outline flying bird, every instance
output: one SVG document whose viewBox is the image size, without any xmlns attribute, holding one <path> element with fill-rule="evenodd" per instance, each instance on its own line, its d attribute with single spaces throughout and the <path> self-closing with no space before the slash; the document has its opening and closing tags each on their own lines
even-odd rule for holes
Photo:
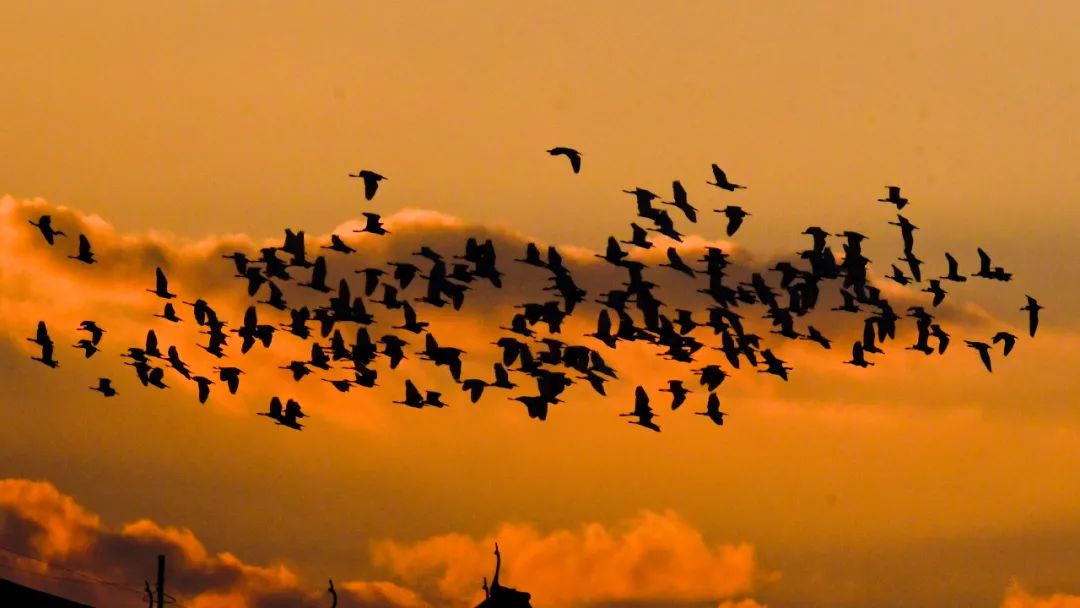
<svg viewBox="0 0 1080 608">
<path fill-rule="evenodd" d="M 80 233 L 79 238 L 79 251 L 77 256 L 68 256 L 69 258 L 77 260 L 86 264 L 92 264 L 96 262 L 90 243 L 86 236 Z"/>
<path fill-rule="evenodd" d="M 879 202 L 884 202 L 894 204 L 898 210 L 903 209 L 908 203 L 908 199 L 901 196 L 900 192 L 901 188 L 898 186 L 887 186 L 888 194 L 886 198 L 878 199 Z"/>
<path fill-rule="evenodd" d="M 726 229 L 727 236 L 733 236 L 741 226 L 745 217 L 752 215 L 738 206 L 728 206 L 722 209 L 714 209 L 713 211 L 719 213 L 723 213 L 726 217 L 728 221 Z"/>
<path fill-rule="evenodd" d="M 983 342 L 965 340 L 965 344 L 971 348 L 979 352 L 980 359 L 988 371 L 992 372 L 991 358 L 990 353 L 990 345 Z"/>
<path fill-rule="evenodd" d="M 948 271 L 946 275 L 939 278 L 946 280 L 957 282 L 967 282 L 967 277 L 959 273 L 959 268 L 958 261 L 950 253 L 946 252 L 945 255 L 948 266 Z"/>
<path fill-rule="evenodd" d="M 375 195 L 380 181 L 388 179 L 386 177 L 372 171 L 364 169 L 355 174 L 349 174 L 349 177 L 358 178 L 363 180 L 365 191 L 365 198 L 370 201 Z"/>
<path fill-rule="evenodd" d="M 711 168 L 714 176 L 715 182 L 706 182 L 706 183 L 728 191 L 732 191 L 745 188 L 746 186 L 730 183 L 724 171 L 716 164 L 712 164 Z"/>
<path fill-rule="evenodd" d="M 635 391 L 635 406 L 632 412 L 619 414 L 620 416 L 629 417 L 634 417 L 637 419 L 629 422 L 657 432 L 661 430 L 657 424 L 653 422 L 655 415 L 649 404 L 649 399 L 648 395 L 643 387 L 638 386 Z"/>
<path fill-rule="evenodd" d="M 661 201 L 662 204 L 670 205 L 679 209 L 691 223 L 696 223 L 697 219 L 697 209 L 689 203 L 687 193 L 680 181 L 677 180 L 672 183 L 673 196 L 674 200 L 670 202 L 665 201 Z"/>
<path fill-rule="evenodd" d="M 38 228 L 44 238 L 49 245 L 53 245 L 54 243 L 55 236 L 66 236 L 64 232 L 56 230 L 52 227 L 52 219 L 50 215 L 42 215 L 36 223 L 30 219 L 29 223 Z"/>
<path fill-rule="evenodd" d="M 1029 333 L 1031 337 L 1034 337 L 1039 323 L 1039 311 L 1046 307 L 1039 305 L 1035 298 L 1026 295 L 1027 305 L 1019 310 L 1028 312 L 1029 322 Z"/>
<path fill-rule="evenodd" d="M 724 412 L 720 411 L 720 403 L 718 395 L 715 393 L 710 393 L 708 398 L 705 412 L 695 412 L 695 414 L 708 417 L 715 425 L 722 426 L 724 423 L 724 418 L 727 414 Z"/>
<path fill-rule="evenodd" d="M 999 331 L 992 338 L 992 343 L 996 344 L 1002 341 L 1003 345 L 1003 355 L 1008 356 L 1012 350 L 1017 340 L 1017 336 L 1005 331 Z"/>
<path fill-rule="evenodd" d="M 146 291 L 154 294 L 160 298 L 167 299 L 173 299 L 176 295 L 168 291 L 168 281 L 166 276 L 161 268 L 157 266 L 156 271 L 156 281 L 154 290 L 147 289 Z"/>
<path fill-rule="evenodd" d="M 103 377 L 98 379 L 98 385 L 90 387 L 90 390 L 99 392 L 106 398 L 112 397 L 118 394 L 114 387 L 112 385 L 111 379 Z"/>
<path fill-rule="evenodd" d="M 565 156 L 569 159 L 572 169 L 575 174 L 579 173 L 581 165 L 581 155 L 577 150 L 567 147 L 555 147 L 546 151 L 551 155 L 556 156 L 561 155 Z"/>
</svg>

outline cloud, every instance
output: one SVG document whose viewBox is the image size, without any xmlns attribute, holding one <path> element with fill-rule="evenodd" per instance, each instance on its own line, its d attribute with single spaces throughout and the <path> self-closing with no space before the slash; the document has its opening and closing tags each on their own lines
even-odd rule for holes
<svg viewBox="0 0 1080 608">
<path fill-rule="evenodd" d="M 544 534 L 529 524 L 503 524 L 492 534 L 479 539 L 457 534 L 441 536 L 408 545 L 386 540 L 373 547 L 374 560 L 404 580 L 419 584 L 435 575 L 437 593 L 446 600 L 463 597 L 477 588 L 477 572 L 491 573 L 493 544 L 498 541 L 503 555 L 501 583 L 533 593 L 536 605 L 552 607 L 663 600 L 674 602 L 717 600 L 748 592 L 753 588 L 755 577 L 761 576 L 753 547 L 746 543 L 709 545 L 701 534 L 674 512 L 646 512 L 615 527 L 593 522 L 575 530 L 557 530 Z"/>
<path fill-rule="evenodd" d="M 750 592 L 758 579 L 771 577 L 759 569 L 753 547 L 746 543 L 711 545 L 687 522 L 671 511 L 662 513 L 646 512 L 613 528 L 591 522 L 576 530 L 555 530 L 544 535 L 528 524 L 501 524 L 493 534 L 480 538 L 450 533 L 409 544 L 387 539 L 371 543 L 372 562 L 396 580 L 355 578 L 337 583 L 338 593 L 360 608 L 427 608 L 431 606 L 473 606 L 480 598 L 480 579 L 492 569 L 491 547 L 497 538 L 505 554 L 501 582 L 533 593 L 536 606 L 585 606 L 607 602 L 726 600 Z M 0 479 L 0 545 L 16 553 L 0 554 L 0 565 L 6 566 L 16 580 L 83 600 L 114 604 L 117 598 L 141 593 L 141 580 L 152 580 L 158 554 L 166 554 L 169 592 L 187 606 L 214 608 L 221 606 L 258 608 L 323 606 L 327 593 L 312 588 L 284 563 L 249 564 L 230 552 L 210 552 L 191 530 L 141 519 L 113 529 L 48 482 L 19 479 Z M 82 579 L 83 584 L 57 579 L 56 574 Z M 740 601 L 724 606 L 753 606 Z"/>
<path fill-rule="evenodd" d="M 1006 590 L 1005 596 L 999 608 L 1080 608 L 1080 595 L 1076 595 L 1061 593 L 1056 593 L 1049 595 L 1034 595 L 1024 590 L 1019 581 L 1014 579 Z"/>
</svg>

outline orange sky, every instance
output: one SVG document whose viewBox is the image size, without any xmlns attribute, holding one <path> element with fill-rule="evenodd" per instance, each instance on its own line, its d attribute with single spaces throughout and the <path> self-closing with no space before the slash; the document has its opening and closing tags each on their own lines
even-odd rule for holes
<svg viewBox="0 0 1080 608">
<path fill-rule="evenodd" d="M 1080 360 L 1080 334 L 1069 302 L 1080 293 L 1072 244 L 1077 228 L 1080 45 L 1073 32 L 1078 10 L 1067 2 L 1023 9 L 1004 3 L 681 4 L 671 9 L 648 3 L 469 3 L 444 6 L 324 2 L 317 7 L 204 3 L 133 7 L 122 3 L 13 5 L 0 10 L 9 26 L 0 40 L 1 107 L 0 233 L 0 385 L 0 477 L 46 481 L 103 522 L 94 534 L 116 534 L 138 519 L 190 530 L 212 555 L 226 550 L 261 568 L 284 562 L 308 594 L 328 575 L 363 586 L 392 580 L 399 597 L 465 601 L 488 570 L 486 542 L 497 535 L 518 539 L 517 581 L 543 605 L 616 605 L 618 601 L 716 603 L 748 599 L 770 606 L 1033 605 L 1054 593 L 1077 594 L 1080 496 L 1070 474 L 1080 462 L 1080 419 L 1072 370 Z M 933 361 L 895 351 L 865 374 L 796 345 L 788 351 L 798 371 L 786 385 L 742 374 L 720 389 L 732 422 L 720 430 L 685 412 L 663 415 L 664 433 L 654 437 L 617 419 L 637 383 L 660 385 L 670 371 L 637 350 L 617 357 L 624 376 L 603 401 L 580 389 L 542 425 L 514 405 L 471 406 L 457 393 L 446 411 L 404 411 L 389 405 L 399 385 L 344 397 L 306 384 L 299 388 L 317 415 L 305 433 L 285 433 L 254 417 L 269 393 L 295 387 L 269 371 L 234 399 L 216 394 L 201 408 L 186 388 L 154 393 L 133 387 L 107 403 L 84 388 L 98 373 L 119 375 L 114 356 L 159 305 L 144 290 L 162 259 L 186 298 L 202 294 L 239 314 L 243 302 L 217 251 L 278 238 L 285 225 L 327 235 L 370 207 L 389 217 L 407 207 L 443 213 L 399 215 L 388 248 L 438 241 L 456 253 L 465 234 L 484 228 L 507 244 L 501 267 L 530 239 L 596 249 L 633 219 L 632 200 L 618 190 L 641 185 L 664 193 L 679 178 L 702 209 L 734 200 L 704 186 L 711 161 L 751 187 L 736 197 L 753 214 L 736 240 L 758 262 L 802 245 L 807 224 L 865 231 L 873 259 L 892 257 L 900 245 L 877 198 L 889 182 L 905 186 L 921 252 L 938 267 L 943 249 L 971 258 L 980 244 L 1018 274 L 1015 284 L 964 289 L 954 321 L 972 334 L 1024 323 L 1016 309 L 1030 291 L 1049 307 L 1042 331 L 988 376 L 961 348 Z M 715 570 L 635 587 L 618 567 L 591 573 L 597 595 L 555 582 L 567 573 L 549 565 L 590 555 L 634 555 L 634 541 L 668 525 L 679 531 L 659 551 L 716 559 Z M 84 364 L 63 350 L 60 371 L 29 362 L 26 338 L 38 318 L 48 318 L 63 343 L 86 315 L 109 319 L 117 330 L 108 357 Z M 45 249 L 24 218 L 46 209 L 93 232 L 110 261 L 88 271 Z M 469 305 L 439 333 L 453 344 L 486 338 L 492 318 Z M 391 176 L 368 205 L 345 174 L 364 166 Z M 551 145 L 573 145 L 585 154 L 580 176 L 542 152 Z M 0 503 L 20 518 L 36 512 L 15 492 Z M 705 239 L 719 239 L 723 223 L 710 217 L 692 228 Z M 608 554 L 587 543 L 589 525 L 609 535 Z M 438 375 L 409 363 L 403 371 L 437 381 Z M 713 587 L 690 582 L 691 577 L 733 582 Z M 517 301 L 492 297 L 491 308 Z"/>
</svg>

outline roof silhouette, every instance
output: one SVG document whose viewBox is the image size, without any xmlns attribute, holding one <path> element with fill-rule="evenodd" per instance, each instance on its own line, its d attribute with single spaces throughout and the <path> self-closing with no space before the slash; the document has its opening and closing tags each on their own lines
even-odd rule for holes
<svg viewBox="0 0 1080 608">
<path fill-rule="evenodd" d="M 39 608 L 92 608 L 88 605 L 76 602 L 21 585 L 9 580 L 0 578 L 0 605 L 7 606 L 21 606 Z"/>
</svg>

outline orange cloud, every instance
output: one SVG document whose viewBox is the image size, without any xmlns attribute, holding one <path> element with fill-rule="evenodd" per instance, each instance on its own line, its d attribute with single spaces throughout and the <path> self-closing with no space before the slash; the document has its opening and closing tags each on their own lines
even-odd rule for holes
<svg viewBox="0 0 1080 608">
<path fill-rule="evenodd" d="M 659 513 L 646 512 L 613 528 L 600 523 L 589 523 L 576 530 L 557 530 L 544 534 L 529 524 L 503 524 L 492 534 L 479 539 L 457 534 L 440 536 L 406 546 L 391 540 L 374 544 L 374 559 L 399 577 L 416 584 L 435 576 L 438 595 L 446 601 L 469 596 L 478 587 L 477 572 L 490 572 L 493 544 L 498 540 L 504 556 L 500 579 L 505 584 L 532 592 L 537 606 L 565 607 L 616 602 L 666 601 L 677 602 L 718 600 L 751 591 L 756 577 L 761 576 L 753 547 L 747 543 L 710 545 L 701 534 L 674 512 Z"/>
<path fill-rule="evenodd" d="M 1018 581 L 1014 579 L 1008 587 L 1000 608 L 1080 608 L 1080 595 L 1057 593 L 1046 596 L 1034 595 L 1024 590 Z"/>
<path fill-rule="evenodd" d="M 472 606 L 481 599 L 480 578 L 489 574 L 493 564 L 492 545 L 498 539 L 505 554 L 500 582 L 532 593 L 535 605 L 556 608 L 619 602 L 657 602 L 724 601 L 724 608 L 751 608 L 759 604 L 735 597 L 752 592 L 755 582 L 775 577 L 760 569 L 751 544 L 708 544 L 701 533 L 674 512 L 646 512 L 615 527 L 591 522 L 576 530 L 556 530 L 545 534 L 528 524 L 501 524 L 493 534 L 478 539 L 457 533 L 434 537 L 410 544 L 391 540 L 376 541 L 371 544 L 372 561 L 392 578 L 341 580 L 336 589 L 351 605 L 366 608 L 427 608 L 435 606 Z M 326 593 L 305 584 L 293 570 L 281 563 L 253 565 L 228 552 L 212 553 L 190 529 L 164 526 L 143 518 L 114 530 L 48 482 L 19 479 L 0 479 L 0 546 L 52 564 L 2 553 L 0 561 L 18 581 L 85 601 L 111 605 L 140 593 L 142 580 L 152 580 L 156 554 L 167 555 L 169 593 L 186 605 L 201 608 L 270 608 L 280 606 L 305 608 L 325 605 Z M 54 576 L 76 573 L 88 585 L 59 580 Z"/>
</svg>

